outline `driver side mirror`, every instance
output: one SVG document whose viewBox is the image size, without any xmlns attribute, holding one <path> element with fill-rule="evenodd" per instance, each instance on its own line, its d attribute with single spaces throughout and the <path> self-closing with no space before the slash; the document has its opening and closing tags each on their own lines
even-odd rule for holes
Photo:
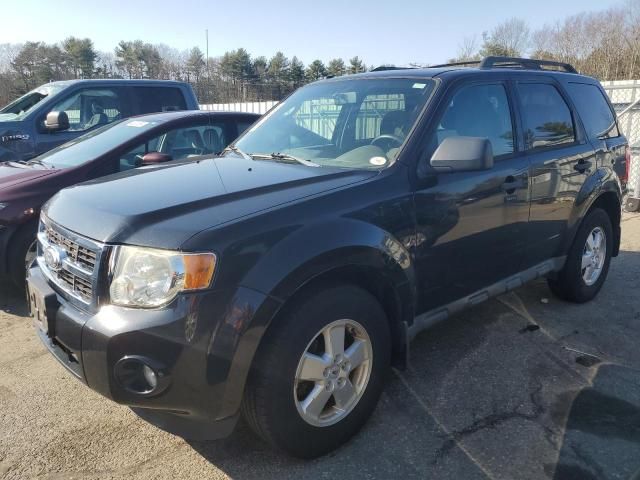
<svg viewBox="0 0 640 480">
<path fill-rule="evenodd" d="M 53 111 L 47 114 L 45 121 L 45 129 L 51 132 L 68 130 L 70 126 L 68 116 L 64 111 L 59 112 Z"/>
<path fill-rule="evenodd" d="M 149 152 L 142 157 L 142 161 L 141 166 L 145 166 L 154 165 L 170 161 L 172 160 L 172 156 L 168 154 L 164 153 L 156 152 Z"/>
<path fill-rule="evenodd" d="M 494 162 L 491 143 L 487 138 L 481 137 L 475 137 L 455 136 L 445 138 L 435 151 L 431 159 L 430 164 L 436 171 L 445 172 L 484 170 L 491 169 Z"/>
</svg>

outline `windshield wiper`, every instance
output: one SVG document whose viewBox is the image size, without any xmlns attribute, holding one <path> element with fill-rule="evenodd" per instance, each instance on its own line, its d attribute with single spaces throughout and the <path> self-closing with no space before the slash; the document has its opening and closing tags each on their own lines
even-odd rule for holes
<svg viewBox="0 0 640 480">
<path fill-rule="evenodd" d="M 296 163 L 312 167 L 320 167 L 320 165 L 311 161 L 300 158 L 287 154 L 280 153 L 276 153 L 266 154 L 259 153 L 255 154 L 250 154 L 251 158 L 255 159 L 259 159 L 274 160 L 279 162 L 290 163 Z"/>
<path fill-rule="evenodd" d="M 235 144 L 231 144 L 225 148 L 221 153 L 225 153 L 226 152 L 231 151 L 238 154 L 247 160 L 251 160 L 251 156 L 250 156 L 237 147 Z"/>
</svg>

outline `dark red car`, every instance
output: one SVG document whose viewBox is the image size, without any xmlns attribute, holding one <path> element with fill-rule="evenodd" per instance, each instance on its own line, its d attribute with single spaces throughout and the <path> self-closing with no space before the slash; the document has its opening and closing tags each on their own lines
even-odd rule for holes
<svg viewBox="0 0 640 480">
<path fill-rule="evenodd" d="M 24 285 L 25 265 L 33 260 L 38 217 L 42 205 L 61 189 L 85 181 L 145 165 L 219 152 L 259 118 L 258 114 L 226 112 L 182 111 L 152 114 L 129 118 L 112 123 L 71 141 L 27 162 L 7 162 L 0 165 L 0 277 L 8 277 L 18 286 Z"/>
</svg>

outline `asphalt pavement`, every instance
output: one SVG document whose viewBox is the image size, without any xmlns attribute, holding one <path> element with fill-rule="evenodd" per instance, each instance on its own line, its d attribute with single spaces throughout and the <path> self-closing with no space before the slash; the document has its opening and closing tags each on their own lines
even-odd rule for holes
<svg viewBox="0 0 640 480">
<path fill-rule="evenodd" d="M 71 377 L 37 341 L 22 297 L 0 283 L 0 478 L 13 479 L 274 479 L 278 478 L 439 479 L 640 479 L 640 295 L 640 214 L 624 214 L 622 254 L 613 261 L 607 282 L 595 302 L 575 306 L 552 297 L 543 279 L 467 311 L 419 335 L 412 344 L 410 368 L 393 372 L 374 416 L 351 442 L 327 456 L 307 463 L 273 452 L 241 422 L 232 437 L 214 442 L 189 442 L 151 427 L 125 407 L 110 402 Z"/>
</svg>

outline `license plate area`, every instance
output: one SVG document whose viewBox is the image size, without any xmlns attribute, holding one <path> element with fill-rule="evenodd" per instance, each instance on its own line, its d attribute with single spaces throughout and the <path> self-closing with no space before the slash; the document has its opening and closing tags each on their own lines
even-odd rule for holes
<svg viewBox="0 0 640 480">
<path fill-rule="evenodd" d="M 44 281 L 37 278 L 27 278 L 27 290 L 28 302 L 30 313 L 36 324 L 48 337 L 54 337 L 54 325 L 55 318 L 59 305 L 55 294 Z"/>
</svg>

